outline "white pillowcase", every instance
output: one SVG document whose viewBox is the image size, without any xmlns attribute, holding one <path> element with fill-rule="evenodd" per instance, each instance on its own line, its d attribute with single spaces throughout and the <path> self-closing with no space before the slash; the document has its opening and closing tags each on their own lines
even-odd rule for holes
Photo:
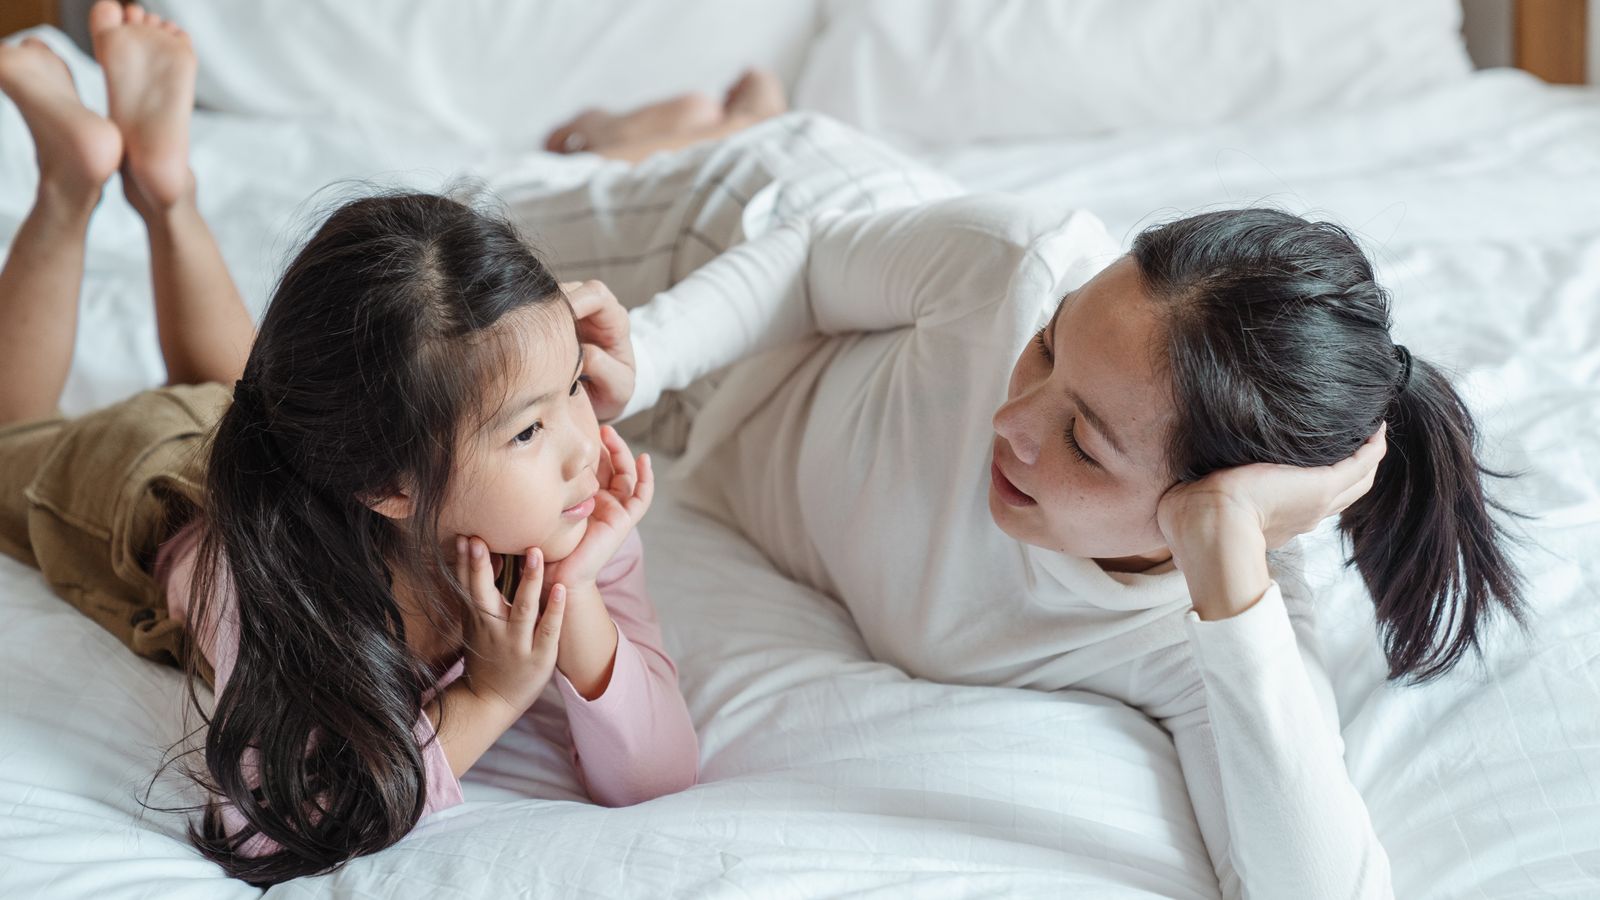
<svg viewBox="0 0 1600 900">
<path fill-rule="evenodd" d="M 795 96 L 795 102 L 868 130 L 927 145 L 1084 134 L 1156 125 L 1199 124 L 1293 112 L 1405 94 L 1435 83 L 1467 76 L 1471 69 L 1460 32 L 1460 0 L 827 0 L 825 28 L 814 44 Z"/>
<path fill-rule="evenodd" d="M 253 115 L 328 116 L 405 120 L 483 144 L 511 148 L 541 146 L 547 133 L 584 106 L 626 108 L 694 88 L 718 95 L 749 64 L 771 67 L 791 85 L 820 22 L 819 0 L 698 0 L 668 3 L 643 0 L 391 0 L 146 0 L 147 6 L 190 31 L 201 60 L 197 102 L 206 108 Z"/>
</svg>

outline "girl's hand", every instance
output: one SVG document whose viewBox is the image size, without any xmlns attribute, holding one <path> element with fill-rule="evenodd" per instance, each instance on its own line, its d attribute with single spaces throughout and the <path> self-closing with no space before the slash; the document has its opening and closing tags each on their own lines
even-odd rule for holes
<svg viewBox="0 0 1600 900">
<path fill-rule="evenodd" d="M 627 311 L 603 282 L 591 281 L 562 283 L 577 321 L 578 337 L 584 352 L 584 374 L 591 402 L 600 421 L 610 421 L 623 411 L 635 388 L 636 364 L 630 337 L 630 323 Z"/>
<path fill-rule="evenodd" d="M 604 566 L 616 553 L 629 533 L 636 527 L 651 504 L 655 485 L 652 465 L 648 454 L 633 458 L 627 445 L 612 426 L 601 426 L 600 434 L 603 447 L 598 473 L 605 479 L 595 497 L 595 507 L 587 522 L 587 531 L 576 548 L 565 559 L 551 565 L 549 575 L 551 582 L 574 590 L 593 583 Z"/>
<path fill-rule="evenodd" d="M 472 596 L 473 608 L 466 630 L 465 677 L 471 692 L 481 700 L 503 704 L 512 716 L 519 716 L 531 706 L 550 681 L 557 659 L 566 601 L 566 589 L 558 584 L 550 590 L 543 616 L 539 615 L 540 594 L 545 574 L 542 553 L 534 547 L 524 558 L 524 570 L 513 603 L 508 604 L 497 588 L 487 545 L 476 537 L 457 536 L 456 575 Z"/>
<path fill-rule="evenodd" d="M 1255 464 L 1220 470 L 1194 482 L 1171 487 L 1158 504 L 1157 520 L 1177 567 L 1184 573 L 1195 609 L 1203 620 L 1230 618 L 1254 604 L 1271 584 L 1264 554 L 1315 528 L 1320 521 L 1344 510 L 1371 489 L 1377 467 L 1387 450 L 1383 426 L 1351 456 L 1330 466 L 1319 467 Z"/>
</svg>

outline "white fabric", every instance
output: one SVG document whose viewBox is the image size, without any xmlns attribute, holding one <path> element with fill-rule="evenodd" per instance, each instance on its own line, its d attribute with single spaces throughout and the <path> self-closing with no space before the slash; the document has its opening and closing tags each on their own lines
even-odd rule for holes
<svg viewBox="0 0 1600 900">
<path fill-rule="evenodd" d="M 1462 41 L 1460 0 L 984 0 L 830 0 L 824 29 L 813 44 L 794 98 L 798 104 L 868 130 L 924 145 L 945 146 L 980 141 L 1081 135 L 1107 131 L 1217 122 L 1350 105 L 1404 95 L 1441 82 L 1463 78 L 1472 70 Z"/>
<path fill-rule="evenodd" d="M 1492 634 L 1488 661 L 1424 688 L 1385 685 L 1366 597 L 1325 534 L 1305 546 L 1323 653 L 1341 709 L 1346 763 L 1391 859 L 1397 897 L 1595 897 L 1600 868 L 1600 530 L 1600 232 L 1585 198 L 1600 196 L 1600 100 L 1594 90 L 1560 90 L 1503 73 L 1486 74 L 1398 105 L 1292 120 L 1077 141 L 956 148 L 937 162 L 972 188 L 1016 190 L 1096 212 L 1120 241 L 1149 216 L 1268 198 L 1340 219 L 1366 235 L 1397 298 L 1397 330 L 1418 354 L 1452 363 L 1481 413 L 1491 461 L 1530 473 L 1501 492 L 1536 517 L 1523 552 L 1536 631 Z M 643 526 L 650 583 L 702 740 L 706 783 L 685 794 L 621 811 L 582 805 L 548 720 L 505 737 L 464 781 L 469 802 L 455 815 L 430 821 L 393 850 L 270 893 L 290 897 L 696 896 L 964 896 L 1217 897 L 1217 889 L 1170 740 L 1145 716 L 1091 694 L 937 685 L 873 660 L 843 607 L 781 576 L 750 542 L 677 504 L 670 488 Z M 141 810 L 136 801 L 179 723 L 176 678 L 135 658 L 50 594 L 33 571 L 0 558 L 0 895 L 54 900 L 257 896 L 193 854 L 182 839 L 182 816 Z M 202 204 L 253 309 L 260 311 L 283 259 L 329 201 L 362 188 L 347 185 L 305 200 L 330 180 L 354 177 L 437 188 L 452 172 L 483 169 L 477 153 L 393 127 L 339 128 L 200 115 L 194 137 Z M 76 413 L 160 382 L 143 233 L 113 183 L 92 227 L 79 342 L 65 406 Z M 13 232 L 33 196 L 32 147 L 12 107 L 0 100 L 0 242 Z M 606 169 L 591 158 L 528 158 L 519 173 L 547 190 Z M 96 67 L 65 49 L 84 94 L 99 94 Z M 158 782 L 152 804 L 194 801 L 170 775 Z"/>
<path fill-rule="evenodd" d="M 263 3 L 252 0 L 153 0 L 146 6 L 183 24 L 193 37 L 201 62 L 196 101 L 203 107 L 234 113 L 296 117 L 331 116 L 427 125 L 469 141 L 504 147 L 539 149 L 549 131 L 587 106 L 626 109 L 679 91 L 702 90 L 718 98 L 746 66 L 764 65 L 792 84 L 818 21 L 818 0 L 699 0 L 665 3 L 630 0 L 460 0 L 446 3 L 385 0 L 296 0 L 290 3 Z"/>
</svg>

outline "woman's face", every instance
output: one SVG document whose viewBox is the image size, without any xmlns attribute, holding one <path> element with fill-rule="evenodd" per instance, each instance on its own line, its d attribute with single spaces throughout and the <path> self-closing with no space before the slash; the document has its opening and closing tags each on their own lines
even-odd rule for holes
<svg viewBox="0 0 1600 900">
<path fill-rule="evenodd" d="M 1157 370 L 1156 353 L 1162 329 L 1133 259 L 1125 256 L 1064 298 L 1047 327 L 1021 351 L 1010 379 L 1006 401 L 995 414 L 989 507 L 998 527 L 1020 541 L 1069 555 L 1104 560 L 1109 568 L 1137 569 L 1169 557 L 1156 518 L 1158 501 L 1172 484 L 1165 458 L 1166 439 L 1175 416 L 1165 373 Z"/>
</svg>

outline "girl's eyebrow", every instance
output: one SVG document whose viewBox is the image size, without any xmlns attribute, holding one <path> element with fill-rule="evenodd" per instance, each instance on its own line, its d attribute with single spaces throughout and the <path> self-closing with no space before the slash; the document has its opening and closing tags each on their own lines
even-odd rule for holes
<svg viewBox="0 0 1600 900">
<path fill-rule="evenodd" d="M 554 397 L 560 391 L 548 391 L 516 404 L 507 405 L 496 418 L 494 426 L 496 430 L 505 427 L 529 409 L 542 404 Z M 584 361 L 584 350 L 580 343 L 573 377 L 574 381 L 581 375 Z"/>
</svg>

